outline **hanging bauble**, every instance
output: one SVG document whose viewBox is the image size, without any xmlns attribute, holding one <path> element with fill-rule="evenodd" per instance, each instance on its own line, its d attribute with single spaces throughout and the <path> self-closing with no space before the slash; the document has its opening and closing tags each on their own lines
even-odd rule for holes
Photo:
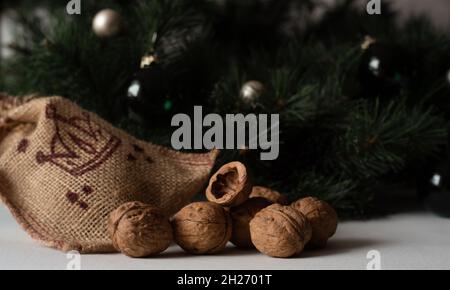
<svg viewBox="0 0 450 290">
<path fill-rule="evenodd" d="M 444 174 L 441 172 L 436 172 L 432 177 L 430 181 L 430 190 L 429 195 L 426 200 L 426 204 L 429 209 L 434 213 L 440 216 L 446 217 L 450 218 L 450 190 L 448 186 L 448 175 Z"/>
<path fill-rule="evenodd" d="M 167 116 L 172 110 L 174 105 L 169 95 L 169 76 L 163 67 L 156 62 L 152 62 L 151 64 L 145 66 L 135 74 L 128 88 L 127 95 L 127 101 L 129 116 L 132 119 L 139 122 L 148 122 L 152 120 L 157 120 L 163 116 Z"/>
<path fill-rule="evenodd" d="M 265 91 L 265 87 L 260 81 L 252 80 L 243 84 L 240 91 L 240 97 L 243 103 L 246 105 L 254 108 L 257 104 L 264 93 Z"/>
<path fill-rule="evenodd" d="M 363 53 L 359 69 L 359 78 L 362 88 L 362 94 L 366 97 L 392 97 L 398 95 L 404 81 L 404 74 L 405 68 L 403 64 L 401 52 L 399 48 L 378 41 L 373 38 L 367 37 L 361 46 L 363 50 Z"/>
<path fill-rule="evenodd" d="M 450 217 L 450 166 L 449 162 L 446 157 L 443 162 L 439 165 L 435 167 L 431 174 L 427 175 L 428 180 L 425 195 L 425 203 L 426 207 L 434 213 L 440 216 L 446 217 Z"/>
<path fill-rule="evenodd" d="M 118 35 L 122 29 L 123 24 L 122 22 L 122 18 L 120 14 L 114 10 L 110 9 L 105 9 L 98 12 L 93 19 L 92 28 L 94 32 L 98 37 L 103 38 L 108 38 L 113 37 Z"/>
</svg>

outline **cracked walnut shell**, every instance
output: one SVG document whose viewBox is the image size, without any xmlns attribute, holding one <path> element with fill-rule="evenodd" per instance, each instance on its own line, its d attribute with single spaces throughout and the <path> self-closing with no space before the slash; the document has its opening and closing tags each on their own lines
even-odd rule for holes
<svg viewBox="0 0 450 290">
<path fill-rule="evenodd" d="M 224 206 L 230 207 L 237 206 L 243 203 L 248 199 L 252 189 L 252 185 L 248 175 L 245 165 L 239 162 L 231 162 L 223 166 L 214 174 L 210 180 L 209 185 L 206 191 L 206 196 L 209 201 Z"/>
<path fill-rule="evenodd" d="M 250 230 L 252 242 L 259 251 L 269 256 L 275 257 L 286 258 L 296 255 L 303 251 L 304 247 L 311 238 L 312 232 L 310 224 L 306 217 L 289 206 L 283 206 L 279 204 L 273 204 L 257 213 L 250 223 Z"/>
<path fill-rule="evenodd" d="M 230 213 L 233 224 L 231 242 L 238 247 L 243 248 L 255 248 L 251 240 L 250 231 L 250 222 L 258 212 L 270 205 L 272 203 L 263 198 L 259 197 L 251 198 L 241 205 L 230 209 Z"/>
<path fill-rule="evenodd" d="M 187 252 L 194 254 L 214 254 L 225 249 L 226 245 L 231 237 L 232 225 L 231 219 L 227 210 L 217 204 L 209 202 L 196 202 L 185 207 L 181 210 L 173 217 L 172 222 L 176 243 Z"/>
<path fill-rule="evenodd" d="M 254 186 L 250 195 L 250 198 L 257 197 L 265 198 L 266 199 L 272 203 L 277 203 L 283 205 L 287 205 L 288 203 L 287 197 L 276 191 L 266 187 L 258 186 Z"/>
<path fill-rule="evenodd" d="M 173 235 L 170 223 L 166 216 L 157 208 L 140 202 L 130 202 L 124 204 L 112 212 L 109 218 L 108 231 L 113 242 L 114 247 L 125 255 L 136 258 L 149 256 L 158 254 L 166 250 L 170 245 L 173 240 Z"/>
<path fill-rule="evenodd" d="M 338 221 L 338 216 L 335 210 L 327 203 L 314 197 L 306 197 L 308 198 L 303 198 L 291 204 L 292 207 L 307 217 L 311 224 L 313 233 L 312 238 L 310 242 L 310 246 L 314 248 L 322 248 L 326 246 L 328 239 L 334 235 L 337 229 Z"/>
</svg>

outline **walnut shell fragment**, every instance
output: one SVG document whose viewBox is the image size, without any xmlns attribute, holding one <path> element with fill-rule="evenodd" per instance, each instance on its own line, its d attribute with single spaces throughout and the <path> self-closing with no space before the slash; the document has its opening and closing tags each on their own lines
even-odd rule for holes
<svg viewBox="0 0 450 290">
<path fill-rule="evenodd" d="M 256 198 L 251 198 L 241 205 L 234 207 L 230 209 L 230 213 L 233 224 L 232 236 L 231 237 L 231 242 L 238 247 L 243 248 L 255 248 L 251 240 L 250 229 L 250 222 L 258 212 L 272 204 L 267 200 L 260 197 L 254 197 Z"/>
<path fill-rule="evenodd" d="M 166 250 L 170 245 L 173 240 L 172 228 L 168 219 L 158 208 L 138 202 L 129 202 L 114 210 L 110 215 L 108 226 L 108 231 L 112 239 L 114 247 L 119 251 L 128 256 L 137 258 L 142 257 L 146 257 L 158 254 Z"/>
<path fill-rule="evenodd" d="M 274 204 L 258 212 L 250 223 L 250 230 L 252 242 L 259 251 L 269 256 L 275 257 L 286 258 L 296 255 L 303 251 L 304 247 L 311 238 L 312 232 L 310 224 L 306 217 L 289 206 L 283 206 L 278 204 Z"/>
<path fill-rule="evenodd" d="M 258 186 L 254 186 L 250 195 L 250 198 L 257 197 L 259 197 L 264 198 L 272 203 L 277 203 L 282 205 L 286 205 L 288 204 L 288 200 L 286 196 L 279 193 L 279 192 L 266 187 Z"/>
<path fill-rule="evenodd" d="M 221 167 L 213 176 L 210 180 L 209 185 L 206 191 L 206 196 L 209 201 L 224 206 L 237 206 L 243 203 L 248 199 L 252 189 L 252 185 L 248 175 L 245 165 L 239 162 L 231 162 Z"/>
<path fill-rule="evenodd" d="M 322 248 L 326 246 L 328 239 L 334 235 L 337 229 L 338 223 L 338 216 L 335 210 L 327 203 L 314 197 L 306 197 L 308 198 L 303 198 L 291 204 L 293 208 L 305 215 L 311 224 L 313 233 L 312 238 L 308 247 L 310 246 L 313 248 Z"/>
<path fill-rule="evenodd" d="M 219 205 L 211 202 L 196 202 L 185 207 L 176 214 L 172 220 L 175 238 L 176 243 L 188 253 L 197 254 L 214 254 L 224 250 L 231 236 L 232 228 L 232 223 L 228 211 Z"/>
</svg>

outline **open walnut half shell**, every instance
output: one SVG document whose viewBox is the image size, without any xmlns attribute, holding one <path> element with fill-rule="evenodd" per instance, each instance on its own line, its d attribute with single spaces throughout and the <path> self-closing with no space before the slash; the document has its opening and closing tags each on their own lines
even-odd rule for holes
<svg viewBox="0 0 450 290">
<path fill-rule="evenodd" d="M 237 206 L 243 203 L 248 199 L 252 189 L 252 184 L 247 173 L 246 166 L 239 162 L 231 162 L 221 167 L 213 176 L 210 180 L 209 185 L 206 191 L 206 196 L 209 201 L 225 206 L 234 207 L 232 206 Z"/>
</svg>

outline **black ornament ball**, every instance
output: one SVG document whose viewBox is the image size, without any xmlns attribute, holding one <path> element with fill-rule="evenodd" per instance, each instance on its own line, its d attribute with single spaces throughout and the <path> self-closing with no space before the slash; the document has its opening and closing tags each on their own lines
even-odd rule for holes
<svg viewBox="0 0 450 290">
<path fill-rule="evenodd" d="M 170 98 L 169 85 L 170 83 L 168 73 L 157 63 L 155 62 L 150 65 L 143 68 L 135 74 L 134 78 L 131 81 L 127 91 L 127 106 L 130 118 L 139 122 L 148 122 L 159 119 L 161 117 L 166 116 L 171 112 L 173 105 L 172 101 Z"/>
<path fill-rule="evenodd" d="M 384 97 L 392 97 L 398 95 L 404 81 L 406 68 L 403 60 L 403 56 L 400 49 L 394 46 L 378 42 L 374 42 L 365 49 L 362 57 L 359 69 L 359 80 L 363 90 L 362 94 L 367 97 L 375 97 L 379 96 Z"/>
</svg>

